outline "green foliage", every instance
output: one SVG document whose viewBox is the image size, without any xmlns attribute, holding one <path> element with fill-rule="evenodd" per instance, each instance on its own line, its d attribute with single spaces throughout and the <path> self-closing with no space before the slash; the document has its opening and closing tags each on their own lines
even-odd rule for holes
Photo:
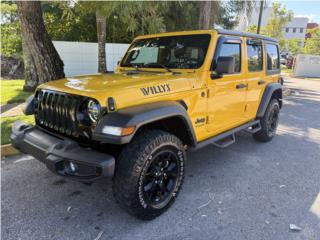
<svg viewBox="0 0 320 240">
<path fill-rule="evenodd" d="M 72 7 L 69 2 L 58 1 L 56 2 L 43 2 L 42 7 L 46 28 L 52 40 L 69 41 L 73 41 L 96 42 L 97 40 L 96 31 L 95 12 L 86 11 L 81 4 L 76 4 Z"/>
<path fill-rule="evenodd" d="M 1 83 L 1 106 L 2 104 L 11 103 L 18 103 L 25 102 L 25 100 L 32 94 L 29 92 L 23 91 L 24 81 L 25 80 L 3 80 L 2 78 Z"/>
<path fill-rule="evenodd" d="M 12 4 L 11 2 L 1 2 L 1 54 L 5 55 L 6 56 L 15 56 L 21 58 L 22 56 L 22 46 L 20 30 L 20 24 L 19 24 L 16 4 Z"/>
<path fill-rule="evenodd" d="M 283 36 L 283 29 L 287 26 L 288 22 L 292 20 L 293 15 L 292 11 L 288 11 L 285 6 L 284 6 L 280 3 L 275 3 L 271 4 L 273 9 L 270 19 L 269 18 L 268 23 L 263 32 L 266 35 L 280 40 Z"/>
<path fill-rule="evenodd" d="M 283 47 L 282 51 L 283 50 L 286 50 L 288 52 L 292 55 L 294 55 L 294 56 L 298 54 L 303 53 L 303 47 L 301 47 L 301 40 L 297 39 L 282 39 L 281 42 L 280 42 Z"/>
<path fill-rule="evenodd" d="M 162 6 L 161 12 L 163 13 L 164 23 L 166 27 L 166 31 L 170 32 L 175 31 L 189 30 L 193 30 L 198 28 L 199 6 L 200 5 L 196 2 L 188 1 L 169 1 L 171 2 L 166 2 L 166 5 Z"/>
<path fill-rule="evenodd" d="M 285 6 L 284 6 L 280 3 L 274 2 L 272 5 L 273 10 L 271 15 L 266 26 L 261 28 L 260 34 L 278 39 L 279 41 L 280 49 L 285 49 L 287 44 L 288 44 L 283 38 L 283 29 L 287 26 L 288 22 L 292 19 L 293 15 L 292 11 L 288 11 Z M 257 27 L 256 25 L 252 25 L 246 30 L 249 32 L 256 33 L 257 31 Z"/>
<path fill-rule="evenodd" d="M 1 120 L 1 145 L 7 144 L 10 143 L 10 137 L 11 133 L 12 125 L 15 121 L 20 120 L 30 124 L 34 123 L 34 115 L 26 116 L 22 115 L 24 116 L 6 117 L 2 117 Z"/>
<path fill-rule="evenodd" d="M 319 55 L 320 55 L 320 27 L 313 29 L 309 31 L 311 37 L 307 39 L 305 45 L 304 49 L 304 53 L 308 54 Z"/>
</svg>

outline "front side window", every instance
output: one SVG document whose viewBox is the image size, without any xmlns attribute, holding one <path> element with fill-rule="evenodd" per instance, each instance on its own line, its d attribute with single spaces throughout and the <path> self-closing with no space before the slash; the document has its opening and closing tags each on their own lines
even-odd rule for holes
<svg viewBox="0 0 320 240">
<path fill-rule="evenodd" d="M 293 33 L 296 33 L 296 28 L 293 28 Z"/>
<path fill-rule="evenodd" d="M 236 60 L 235 61 L 234 73 L 239 73 L 241 70 L 241 47 L 240 43 L 223 43 L 220 51 L 219 57 L 232 57 Z"/>
<path fill-rule="evenodd" d="M 267 62 L 267 70 L 272 71 L 272 70 L 276 70 L 280 69 L 280 62 L 279 55 L 278 46 L 274 44 L 266 44 L 266 48 Z"/>
<path fill-rule="evenodd" d="M 303 30 L 305 29 L 301 28 L 300 29 L 300 33 L 303 33 Z"/>
<path fill-rule="evenodd" d="M 263 62 L 262 49 L 262 45 L 253 45 L 249 44 L 251 45 L 247 45 L 247 52 L 248 64 L 248 68 L 249 72 L 260 71 L 263 69 Z"/>
<path fill-rule="evenodd" d="M 289 31 L 289 28 L 286 28 L 286 33 L 290 32 Z"/>
<path fill-rule="evenodd" d="M 205 59 L 211 36 L 207 34 L 201 34 L 197 35 L 170 36 L 142 39 L 135 41 L 130 47 L 121 63 L 120 67 L 131 67 L 133 66 L 147 68 L 161 68 L 164 66 L 169 68 L 184 69 L 195 69 L 201 67 Z"/>
</svg>

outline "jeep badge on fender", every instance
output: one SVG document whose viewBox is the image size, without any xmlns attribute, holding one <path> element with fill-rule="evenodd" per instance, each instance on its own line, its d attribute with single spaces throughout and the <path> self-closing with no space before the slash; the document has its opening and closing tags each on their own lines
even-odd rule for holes
<svg viewBox="0 0 320 240">
<path fill-rule="evenodd" d="M 277 40 L 256 34 L 225 30 L 199 30 L 169 33 L 163 33 L 137 37 L 132 43 L 114 73 L 98 74 L 68 78 L 48 82 L 40 85 L 26 103 L 25 114 L 34 114 L 35 126 L 19 121 L 13 123 L 11 139 L 12 145 L 22 152 L 30 154 L 45 164 L 49 170 L 63 177 L 85 182 L 91 182 L 106 178 L 113 182 L 113 193 L 116 200 L 125 211 L 139 219 L 148 220 L 154 219 L 170 208 L 179 195 L 186 170 L 186 150 L 191 149 L 200 149 L 207 145 L 223 148 L 235 142 L 235 133 L 242 130 L 250 132 L 257 141 L 268 142 L 275 136 L 282 104 L 282 88 L 278 82 L 280 71 L 279 44 Z"/>
</svg>

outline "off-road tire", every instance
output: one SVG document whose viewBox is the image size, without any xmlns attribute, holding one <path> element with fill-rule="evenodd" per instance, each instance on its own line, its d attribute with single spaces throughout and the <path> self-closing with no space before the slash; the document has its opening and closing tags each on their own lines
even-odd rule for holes
<svg viewBox="0 0 320 240">
<path fill-rule="evenodd" d="M 280 107 L 279 103 L 277 99 L 272 99 L 269 104 L 265 112 L 264 116 L 260 119 L 261 129 L 257 132 L 253 134 L 254 139 L 261 142 L 270 142 L 275 135 L 278 124 Z M 273 121 L 272 125 L 270 125 L 271 118 L 274 118 Z"/>
<path fill-rule="evenodd" d="M 131 143 L 125 146 L 121 152 L 117 161 L 117 165 L 115 175 L 113 181 L 113 191 L 114 197 L 121 208 L 138 218 L 144 220 L 151 220 L 157 217 L 167 210 L 174 202 L 181 188 L 184 176 L 186 155 L 183 144 L 175 135 L 159 130 L 148 130 L 142 132 L 135 136 Z M 178 171 L 175 184 L 171 184 L 172 192 L 167 203 L 161 207 L 149 204 L 145 200 L 145 186 L 143 186 L 147 173 L 151 167 L 155 157 L 166 151 L 171 151 L 176 155 L 177 159 L 176 159 Z"/>
</svg>

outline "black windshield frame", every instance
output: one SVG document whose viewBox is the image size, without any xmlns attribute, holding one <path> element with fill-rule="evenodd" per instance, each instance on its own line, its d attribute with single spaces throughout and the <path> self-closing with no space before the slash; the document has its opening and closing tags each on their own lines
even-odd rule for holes
<svg viewBox="0 0 320 240">
<path fill-rule="evenodd" d="M 189 34 L 187 35 L 178 35 L 164 36 L 148 38 L 143 38 L 135 40 L 130 46 L 122 60 L 119 67 L 160 68 L 164 66 L 171 69 L 198 69 L 202 67 L 205 61 L 210 44 L 211 40 L 211 34 Z M 156 47 L 158 52 L 156 54 L 157 62 L 134 62 L 136 58 L 140 55 L 140 49 L 151 47 Z M 163 62 L 160 61 L 160 50 L 165 49 L 167 56 L 165 57 L 169 57 L 169 61 Z M 132 58 L 136 51 L 137 53 L 137 57 L 133 58 Z M 192 54 L 194 55 L 196 54 L 195 58 L 191 58 Z M 189 58 L 187 54 L 190 54 Z M 133 49 L 136 48 L 137 50 Z"/>
</svg>

